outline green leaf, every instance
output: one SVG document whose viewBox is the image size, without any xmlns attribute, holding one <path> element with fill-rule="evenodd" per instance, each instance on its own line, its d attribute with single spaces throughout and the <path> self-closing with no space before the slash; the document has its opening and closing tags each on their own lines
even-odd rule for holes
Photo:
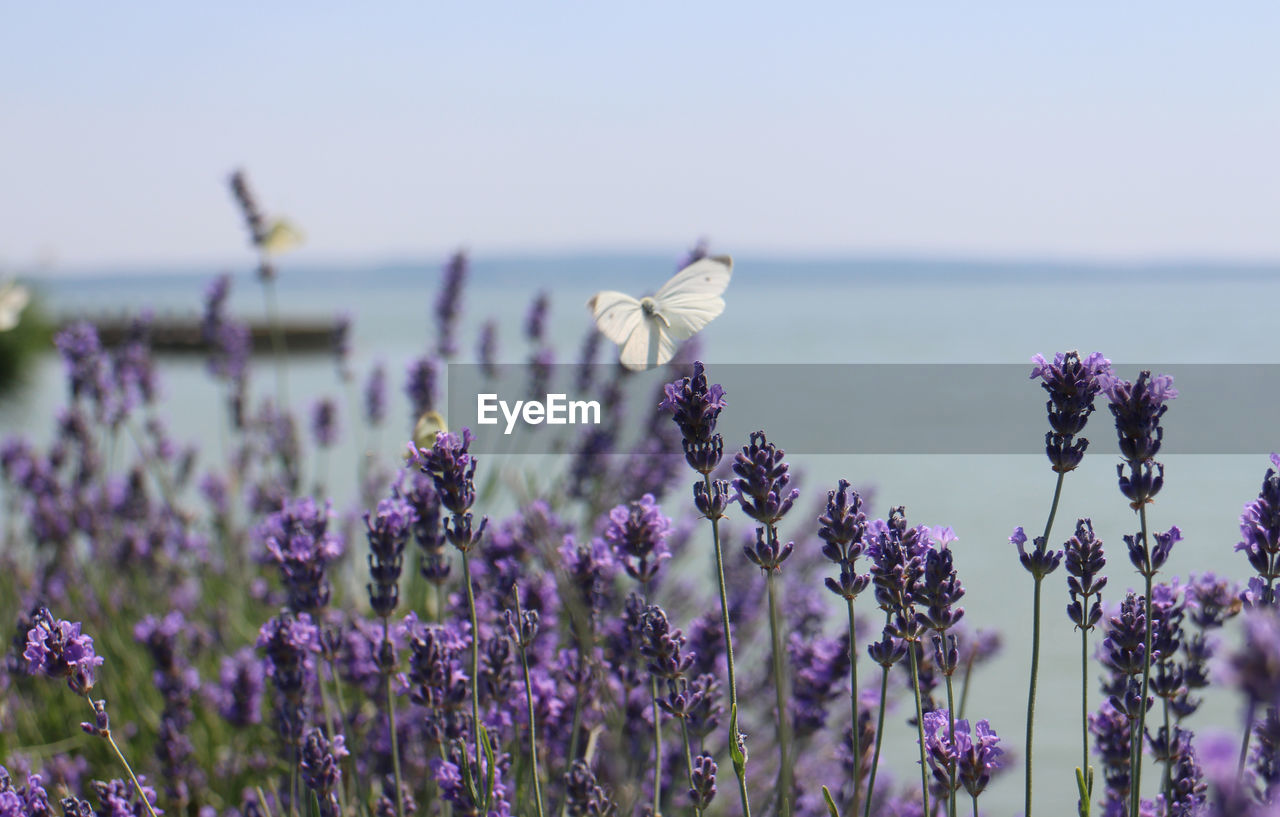
<svg viewBox="0 0 1280 817">
<path fill-rule="evenodd" d="M 839 811 L 827 786 L 823 785 L 822 788 L 823 795 L 830 817 L 840 817 Z"/>
<path fill-rule="evenodd" d="M 731 708 L 729 749 L 732 761 L 735 768 L 740 775 L 745 767 L 746 757 L 740 745 L 740 737 L 738 729 L 738 716 L 737 707 L 735 703 Z"/>
</svg>

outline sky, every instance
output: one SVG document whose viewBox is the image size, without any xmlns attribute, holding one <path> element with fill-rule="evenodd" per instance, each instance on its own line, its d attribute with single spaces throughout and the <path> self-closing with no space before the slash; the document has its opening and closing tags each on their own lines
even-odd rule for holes
<svg viewBox="0 0 1280 817">
<path fill-rule="evenodd" d="M 703 235 L 720 251 L 779 254 L 1145 260 L 1197 258 L 1258 261 L 1280 260 L 1280 49 L 1280 4 L 1252 1 L 1212 7 L 1192 2 L 952 3 L 751 2 L 540 3 L 175 3 L 142 1 L 124 4 L 5 3 L 0 12 L 0 271 L 218 263 L 246 258 L 245 233 L 224 182 L 231 169 L 244 167 L 267 213 L 286 216 L 307 234 L 298 261 L 353 262 L 437 257 L 460 245 L 482 254 L 683 250 Z"/>
</svg>

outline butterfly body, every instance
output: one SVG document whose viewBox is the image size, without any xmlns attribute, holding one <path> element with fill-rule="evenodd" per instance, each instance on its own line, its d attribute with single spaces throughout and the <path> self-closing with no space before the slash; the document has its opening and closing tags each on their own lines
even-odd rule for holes
<svg viewBox="0 0 1280 817">
<path fill-rule="evenodd" d="M 679 271 L 653 295 L 638 299 L 620 292 L 602 291 L 587 302 L 599 331 L 621 347 L 620 362 L 629 369 L 642 370 L 666 363 L 673 355 L 677 344 L 699 331 L 723 311 L 725 304 L 721 296 L 727 287 L 732 273 L 732 259 L 728 256 L 700 258 Z"/>
</svg>

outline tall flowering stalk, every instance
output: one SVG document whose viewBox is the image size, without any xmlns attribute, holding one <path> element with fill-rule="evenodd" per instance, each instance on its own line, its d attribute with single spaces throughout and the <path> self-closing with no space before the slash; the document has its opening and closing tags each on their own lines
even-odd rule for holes
<svg viewBox="0 0 1280 817">
<path fill-rule="evenodd" d="M 1146 505 L 1153 501 L 1163 484 L 1164 465 L 1153 460 L 1161 447 L 1164 432 L 1159 422 L 1168 409 L 1167 401 L 1177 398 L 1172 377 L 1165 375 L 1152 377 L 1150 371 L 1142 371 L 1136 381 L 1130 382 L 1107 373 L 1102 380 L 1115 423 L 1123 463 L 1116 465 L 1120 492 L 1130 501 L 1130 507 L 1139 513 L 1140 531 L 1135 537 L 1126 536 L 1131 561 L 1143 576 L 1145 583 L 1145 621 L 1149 625 L 1152 620 L 1151 602 L 1153 578 L 1168 554 L 1172 541 L 1149 545 Z M 1143 705 L 1133 737 L 1132 778 L 1130 813 L 1136 815 L 1139 809 L 1143 742 L 1147 707 Z M 1147 701 L 1150 687 L 1152 634 L 1149 626 L 1146 635 L 1141 687 L 1141 701 Z"/>
<path fill-rule="evenodd" d="M 953 565 L 953 556 L 948 544 L 951 529 L 944 529 L 944 535 L 939 543 L 924 552 L 923 570 L 917 591 L 918 621 L 936 633 L 933 638 L 935 665 L 943 674 L 946 680 L 948 707 L 949 739 L 953 745 L 956 740 L 956 728 L 953 677 L 959 663 L 959 654 L 956 637 L 949 632 L 964 617 L 964 609 L 956 606 L 965 593 Z M 957 765 L 953 761 L 948 771 L 950 776 L 948 788 L 949 812 L 953 817 L 956 813 Z"/>
<path fill-rule="evenodd" d="M 508 639 L 514 644 L 520 653 L 523 679 L 526 693 L 527 716 L 529 723 L 529 738 L 531 773 L 534 788 L 536 811 L 538 817 L 544 816 L 537 746 L 537 733 L 534 694 L 529 668 L 528 650 L 536 637 L 539 625 L 539 616 L 537 611 L 526 611 L 521 608 L 518 584 L 513 587 L 515 610 L 505 612 Z"/>
<path fill-rule="evenodd" d="M 850 701 L 852 716 L 852 753 L 854 760 L 853 800 L 852 811 L 856 813 L 861 793 L 863 748 L 860 742 L 859 686 L 857 668 L 857 651 L 854 601 L 870 582 L 870 575 L 856 572 L 856 561 L 864 553 L 863 537 L 866 531 L 866 515 L 861 511 L 862 497 L 855 491 L 850 491 L 848 481 L 840 480 L 836 491 L 828 492 L 828 503 L 824 514 L 819 517 L 819 536 L 824 542 L 823 555 L 840 568 L 839 579 L 827 577 L 824 584 L 830 591 L 843 599 L 847 606 L 851 688 Z"/>
<path fill-rule="evenodd" d="M 55 619 L 47 608 L 39 608 L 27 633 L 23 655 L 28 673 L 56 679 L 65 679 L 73 693 L 85 698 L 94 713 L 94 722 L 80 724 L 85 732 L 105 739 L 128 774 L 150 817 L 158 817 L 152 803 L 154 792 L 144 789 L 112 735 L 105 700 L 92 700 L 90 693 L 95 683 L 96 668 L 104 663 L 104 659 L 96 654 L 92 637 L 82 633 L 81 624 Z"/>
<path fill-rule="evenodd" d="M 790 483 L 789 466 L 784 460 L 784 452 L 766 439 L 764 432 L 758 431 L 751 435 L 749 444 L 736 455 L 733 463 L 735 498 L 746 515 L 758 522 L 755 545 L 744 549 L 747 556 L 765 575 L 767 587 L 773 672 L 774 677 L 780 762 L 778 780 L 779 812 L 785 817 L 791 813 L 792 787 L 791 735 L 787 717 L 787 675 L 784 668 L 784 649 L 780 631 L 777 580 L 782 563 L 793 553 L 794 543 L 780 541 L 777 524 L 791 508 L 799 493 L 797 489 L 787 489 Z"/>
<path fill-rule="evenodd" d="M 1244 552 L 1257 575 L 1258 587 L 1253 594 L 1263 606 L 1272 606 L 1276 604 L 1275 581 L 1280 575 L 1280 474 L 1276 473 L 1280 466 L 1280 455 L 1273 453 L 1270 460 L 1273 466 L 1267 469 L 1257 498 L 1246 504 L 1240 518 L 1241 540 L 1234 549 Z"/>
<path fill-rule="evenodd" d="M 709 521 L 711 526 L 722 618 L 730 701 L 729 749 L 738 781 L 744 817 L 751 817 L 746 778 L 746 756 L 744 739 L 738 728 L 738 704 L 730 619 L 719 525 L 730 502 L 729 485 L 724 481 L 711 479 L 710 475 L 720 464 L 723 454 L 723 439 L 715 430 L 718 416 L 726 405 L 723 388 L 719 384 L 708 385 L 702 362 L 695 361 L 693 375 L 665 385 L 665 398 L 658 407 L 674 412 L 672 417 L 682 432 L 682 444 L 687 463 L 702 476 L 702 481 L 693 485 L 695 506 Z"/>
<path fill-rule="evenodd" d="M 1099 575 L 1106 562 L 1101 541 L 1095 537 L 1090 518 L 1077 520 L 1075 535 L 1066 542 L 1063 549 L 1068 577 L 1068 587 L 1071 601 L 1067 608 L 1068 617 L 1081 632 L 1081 666 L 1082 762 L 1077 771 L 1077 782 L 1080 793 L 1079 810 L 1080 817 L 1088 817 L 1091 809 L 1093 781 L 1093 770 L 1088 758 L 1088 685 L 1088 635 L 1102 617 L 1101 592 L 1107 582 L 1107 577 Z"/>
<path fill-rule="evenodd" d="M 469 555 L 481 542 L 489 518 L 483 517 L 476 528 L 471 510 L 476 498 L 475 484 L 476 458 L 468 452 L 474 438 L 469 428 L 464 428 L 460 436 L 447 431 L 439 433 L 431 449 L 419 449 L 421 470 L 431 476 L 441 504 L 452 515 L 443 523 L 446 539 L 460 552 L 470 621 L 472 717 L 475 752 L 475 770 L 482 769 L 482 731 L 479 702 L 479 629 Z"/>
<path fill-rule="evenodd" d="M 277 273 L 268 248 L 273 231 L 282 227 L 280 223 L 268 224 L 249 185 L 247 176 L 243 170 L 237 168 L 229 178 L 229 185 L 232 195 L 240 209 L 249 233 L 250 243 L 258 255 L 258 277 L 262 285 L 275 362 L 277 382 L 277 399 L 287 413 L 289 407 L 285 359 L 287 353 L 283 331 L 279 318 L 274 285 Z"/>
<path fill-rule="evenodd" d="M 1024 817 L 1032 817 L 1032 802 L 1034 717 L 1039 663 L 1041 605 L 1041 583 L 1045 575 L 1058 565 L 1056 560 L 1046 560 L 1045 551 L 1061 496 L 1065 474 L 1078 467 L 1089 444 L 1087 439 L 1079 436 L 1095 408 L 1094 401 L 1110 374 L 1110 362 L 1097 352 L 1082 361 L 1077 351 L 1056 354 L 1052 364 L 1039 354 L 1032 358 L 1034 365 L 1030 379 L 1040 378 L 1042 387 L 1049 396 L 1046 406 L 1050 429 L 1045 436 L 1046 454 L 1057 477 L 1052 501 L 1043 535 L 1035 540 L 1035 555 L 1029 560 L 1019 543 L 1020 556 L 1024 566 L 1034 577 L 1033 606 L 1033 638 L 1026 724 L 1026 747 L 1024 793 Z"/>
<path fill-rule="evenodd" d="M 404 817 L 401 773 L 392 678 L 398 664 L 390 636 L 389 617 L 398 605 L 400 576 L 402 571 L 404 549 L 415 520 L 414 508 L 405 500 L 396 497 L 380 501 L 375 513 L 364 515 L 370 552 L 368 556 L 371 580 L 367 587 L 373 612 L 382 619 L 382 636 L 377 663 L 382 677 L 385 694 L 396 795 L 397 815 Z"/>
</svg>

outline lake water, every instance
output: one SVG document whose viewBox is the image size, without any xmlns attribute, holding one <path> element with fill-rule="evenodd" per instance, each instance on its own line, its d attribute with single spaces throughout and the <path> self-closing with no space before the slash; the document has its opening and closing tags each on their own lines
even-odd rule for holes
<svg viewBox="0 0 1280 817">
<path fill-rule="evenodd" d="M 1222 268 L 1206 265 L 1101 268 L 1068 265 L 779 260 L 739 258 L 723 315 L 704 332 L 704 355 L 714 380 L 716 363 L 1026 363 L 1032 354 L 1076 349 L 1106 353 L 1124 377 L 1137 376 L 1130 363 L 1280 363 L 1275 328 L 1280 292 L 1280 268 Z M 792 462 L 806 473 L 807 500 L 821 495 L 841 477 L 877 487 L 877 515 L 892 505 L 905 504 L 912 524 L 950 525 L 960 538 L 954 546 L 971 624 L 1003 630 L 1007 646 L 1001 658 L 976 679 L 967 712 L 1022 746 L 1030 632 L 1031 583 L 1006 539 L 1017 524 L 1039 533 L 1051 498 L 1053 476 L 1043 455 L 809 455 Z M 464 356 L 473 355 L 478 324 L 490 315 L 501 323 L 499 360 L 519 363 L 529 356 L 520 331 L 528 301 L 540 289 L 552 293 L 550 333 L 561 361 L 572 361 L 590 324 L 585 302 L 598 289 L 653 290 L 673 269 L 667 258 L 603 257 L 593 258 L 475 259 L 465 298 Z M 280 303 L 285 314 L 327 316 L 344 309 L 354 314 L 353 365 L 362 377 L 373 360 L 386 361 L 397 398 L 407 364 L 435 338 L 431 317 L 439 271 L 434 265 L 403 265 L 372 269 L 294 270 L 285 263 L 280 281 Z M 1280 450 L 1280 429 L 1273 407 L 1258 408 L 1259 439 L 1273 440 L 1252 455 L 1166 455 L 1166 485 L 1149 515 L 1154 529 L 1178 525 L 1186 537 L 1175 549 L 1167 572 L 1212 571 L 1243 579 L 1249 568 L 1233 549 L 1241 506 L 1256 495 L 1271 450 Z M 1071 771 L 1078 762 L 1079 641 L 1065 617 L 1065 579 L 1061 571 L 1046 581 L 1044 641 L 1036 741 L 1038 811 L 1051 815 L 1074 813 L 1075 788 Z M 1091 448 L 1080 470 L 1068 476 L 1053 538 L 1060 545 L 1079 516 L 1090 516 L 1110 556 L 1108 602 L 1140 581 L 1123 556 L 1122 534 L 1134 532 L 1137 523 L 1115 486 L 1115 443 L 1109 414 L 1103 406 L 1090 423 Z M 207 275 L 116 275 L 44 281 L 46 302 L 56 314 L 126 310 L 145 303 L 158 311 L 198 311 Z M 176 438 L 216 443 L 224 421 L 219 394 L 195 358 L 162 359 L 166 414 Z M 60 367 L 51 355 L 37 365 L 28 389 L 0 401 L 0 430 L 47 434 L 64 395 Z M 329 357 L 291 359 L 289 377 L 295 407 L 325 393 L 342 398 Z M 1022 809 L 1021 755 L 983 799 L 991 813 L 1006 814 Z M 1239 712 L 1230 696 L 1217 696 L 1191 721 L 1191 729 L 1238 728 Z M 237 280 L 232 309 L 246 318 L 263 314 L 257 282 L 244 272 Z M 899 728 L 889 751 L 901 776 L 910 774 L 911 745 Z M 330 474 L 353 473 L 356 448 L 348 443 L 329 464 Z M 408 407 L 396 400 L 388 428 L 408 429 Z M 262 359 L 256 382 L 261 390 L 271 386 L 269 359 Z M 770 429 L 770 437 L 786 448 L 786 429 Z M 389 430 L 383 444 L 391 451 L 402 445 Z"/>
</svg>

